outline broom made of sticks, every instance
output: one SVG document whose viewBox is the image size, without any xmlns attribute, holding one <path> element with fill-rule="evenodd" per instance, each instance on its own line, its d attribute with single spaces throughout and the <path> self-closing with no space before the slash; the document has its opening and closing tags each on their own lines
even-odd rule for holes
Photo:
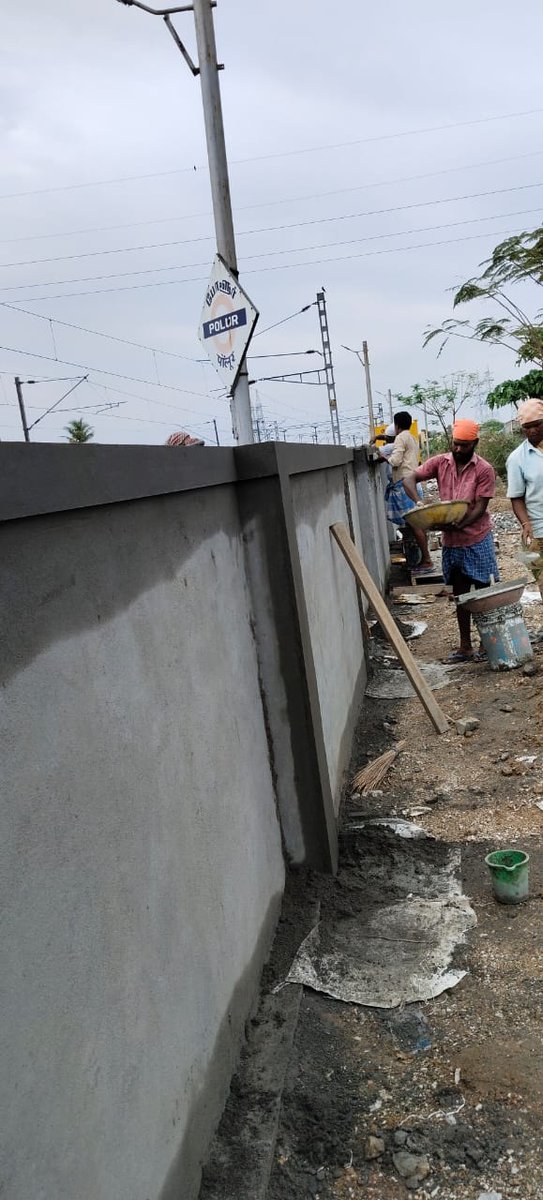
<svg viewBox="0 0 543 1200">
<path fill-rule="evenodd" d="M 352 783 L 352 792 L 360 792 L 363 796 L 376 788 L 383 778 L 396 758 L 407 744 L 406 740 L 402 740 L 365 767 L 354 776 Z"/>
</svg>

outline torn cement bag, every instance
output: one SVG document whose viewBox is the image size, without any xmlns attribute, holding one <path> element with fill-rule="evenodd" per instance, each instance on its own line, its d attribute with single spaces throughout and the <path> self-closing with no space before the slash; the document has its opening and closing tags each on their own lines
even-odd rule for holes
<svg viewBox="0 0 543 1200">
<path fill-rule="evenodd" d="M 352 918 L 337 919 L 329 924 L 320 922 L 301 943 L 285 982 L 301 984 L 339 1000 L 379 1008 L 394 1008 L 401 1004 L 428 1000 L 455 986 L 467 973 L 450 967 L 453 951 L 464 940 L 468 929 L 476 924 L 476 917 L 466 898 L 444 899 L 427 899 L 412 897 L 395 904 L 371 907 Z"/>
<path fill-rule="evenodd" d="M 388 660 L 398 664 L 393 667 L 380 667 L 367 684 L 365 695 L 370 698 L 385 699 L 389 698 L 393 699 L 408 698 L 416 695 L 412 685 L 395 658 L 387 656 Z M 447 665 L 436 663 L 421 663 L 420 668 L 427 685 L 434 691 L 447 687 L 453 680 L 450 674 L 456 670 L 456 665 Z"/>
</svg>

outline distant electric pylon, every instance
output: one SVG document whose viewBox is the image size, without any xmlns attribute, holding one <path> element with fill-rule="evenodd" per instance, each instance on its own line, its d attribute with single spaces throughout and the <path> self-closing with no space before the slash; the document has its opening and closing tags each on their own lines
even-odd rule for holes
<svg viewBox="0 0 543 1200">
<path fill-rule="evenodd" d="M 332 356 L 326 305 L 325 293 L 324 288 L 317 295 L 317 301 L 321 334 L 325 376 L 329 403 L 332 434 L 334 444 L 341 444 L 341 437 Z"/>
</svg>

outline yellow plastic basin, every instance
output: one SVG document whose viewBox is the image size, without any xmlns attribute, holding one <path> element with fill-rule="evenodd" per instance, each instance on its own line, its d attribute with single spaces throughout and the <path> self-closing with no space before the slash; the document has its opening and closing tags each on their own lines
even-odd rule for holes
<svg viewBox="0 0 543 1200">
<path fill-rule="evenodd" d="M 443 528 L 463 518 L 469 509 L 469 502 L 457 500 L 455 501 L 440 501 L 414 508 L 405 514 L 406 521 L 413 527 L 428 530 Z"/>
</svg>

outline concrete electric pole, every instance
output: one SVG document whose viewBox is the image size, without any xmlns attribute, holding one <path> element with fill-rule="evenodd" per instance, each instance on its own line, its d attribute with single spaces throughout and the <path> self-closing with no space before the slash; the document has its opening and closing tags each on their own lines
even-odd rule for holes
<svg viewBox="0 0 543 1200">
<path fill-rule="evenodd" d="M 363 351 L 361 352 L 343 344 L 343 348 L 356 355 L 359 361 L 364 368 L 365 372 L 367 401 L 369 428 L 369 438 L 370 443 L 375 435 L 375 426 L 371 382 L 369 366 L 368 346 L 366 341 L 363 341 Z"/>
<path fill-rule="evenodd" d="M 367 341 L 363 341 L 363 360 L 365 373 L 369 423 L 370 435 L 370 442 L 375 435 L 375 428 L 372 393 L 369 357 Z"/>
<path fill-rule="evenodd" d="M 137 7 L 153 15 L 161 16 L 193 75 L 200 75 L 201 89 L 216 238 L 217 251 L 231 272 L 237 277 L 238 271 L 220 89 L 218 73 L 222 67 L 217 61 L 213 14 L 214 0 L 193 0 L 193 4 L 161 9 L 155 9 L 138 0 L 120 0 L 124 5 Z M 231 412 L 234 437 L 240 443 L 250 443 L 254 441 L 247 367 L 244 361 L 231 396 Z M 170 19 L 173 14 L 193 11 L 194 17 L 198 58 L 198 67 L 193 62 Z"/>
</svg>

